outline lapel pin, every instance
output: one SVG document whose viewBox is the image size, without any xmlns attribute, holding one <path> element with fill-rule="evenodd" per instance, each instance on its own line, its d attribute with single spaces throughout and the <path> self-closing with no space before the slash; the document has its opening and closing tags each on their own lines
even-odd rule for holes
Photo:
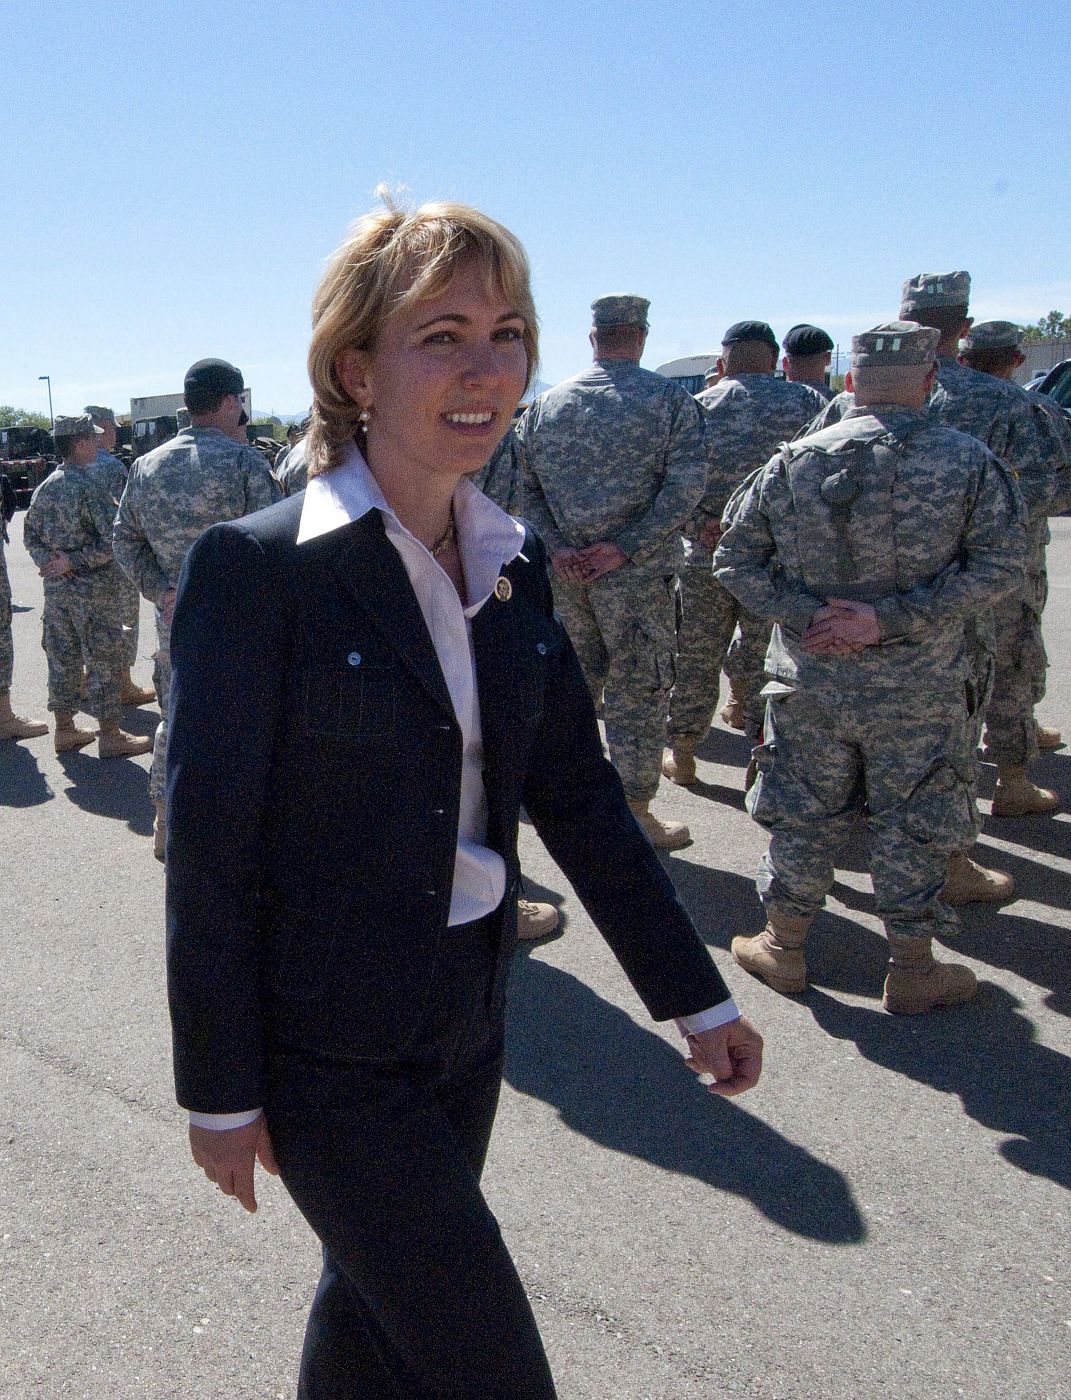
<svg viewBox="0 0 1071 1400">
<path fill-rule="evenodd" d="M 502 602 L 508 601 L 512 595 L 512 586 L 510 580 L 504 576 L 500 576 L 497 580 L 494 586 L 494 594 L 497 599 Z"/>
</svg>

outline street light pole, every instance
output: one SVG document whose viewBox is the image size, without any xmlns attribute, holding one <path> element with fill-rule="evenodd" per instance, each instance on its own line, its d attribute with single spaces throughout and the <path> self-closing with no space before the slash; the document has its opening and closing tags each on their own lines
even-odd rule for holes
<svg viewBox="0 0 1071 1400">
<path fill-rule="evenodd" d="M 54 434 L 54 419 L 52 403 L 50 375 L 40 375 L 38 380 L 45 380 L 47 385 L 49 403 L 51 428 Z"/>
</svg>

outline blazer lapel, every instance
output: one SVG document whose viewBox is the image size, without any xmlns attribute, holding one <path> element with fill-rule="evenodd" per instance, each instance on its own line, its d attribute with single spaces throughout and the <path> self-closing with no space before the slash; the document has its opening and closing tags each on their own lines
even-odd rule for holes
<svg viewBox="0 0 1071 1400">
<path fill-rule="evenodd" d="M 334 566 L 349 594 L 385 638 L 419 683 L 424 687 L 439 706 L 453 715 L 453 707 L 443 674 L 415 594 L 399 555 L 388 539 L 379 510 L 371 510 L 343 531 L 348 535 L 344 549 L 334 557 Z"/>
<path fill-rule="evenodd" d="M 493 594 L 484 604 L 473 620 L 472 631 L 477 678 L 482 733 L 486 752 L 497 758 L 501 737 L 516 706 L 517 604 L 516 592 L 511 599 L 503 600 Z M 503 572 L 507 578 L 512 568 L 508 565 Z"/>
</svg>

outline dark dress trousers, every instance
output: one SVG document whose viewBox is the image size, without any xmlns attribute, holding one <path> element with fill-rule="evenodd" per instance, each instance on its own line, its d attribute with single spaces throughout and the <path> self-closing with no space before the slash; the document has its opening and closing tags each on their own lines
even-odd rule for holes
<svg viewBox="0 0 1071 1400">
<path fill-rule="evenodd" d="M 506 861 L 506 898 L 494 916 L 460 928 L 447 926 L 456 843 L 462 755 L 460 729 L 415 595 L 378 512 L 297 546 L 302 496 L 204 534 L 184 566 L 171 636 L 172 676 L 168 778 L 167 957 L 178 1100 L 188 1109 L 223 1113 L 264 1105 L 286 1186 L 324 1244 L 324 1270 L 306 1337 L 299 1394 L 313 1400 L 359 1397 L 544 1400 L 555 1393 L 524 1293 L 478 1185 L 500 1081 L 504 986 L 515 939 L 518 818 L 522 804 L 655 1020 L 696 1013 L 729 994 L 652 849 L 629 812 L 617 773 L 604 758 L 590 698 L 570 643 L 554 616 L 543 545 L 529 530 L 521 555 L 502 570 L 509 583 L 472 620 L 489 814 L 486 841 Z"/>
</svg>

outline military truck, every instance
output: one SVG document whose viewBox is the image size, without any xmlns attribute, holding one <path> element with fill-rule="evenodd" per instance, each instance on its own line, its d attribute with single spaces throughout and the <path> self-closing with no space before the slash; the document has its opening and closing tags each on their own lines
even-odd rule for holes
<svg viewBox="0 0 1071 1400">
<path fill-rule="evenodd" d="M 17 507 L 23 509 L 27 506 L 34 490 L 53 469 L 57 461 L 53 439 L 48 431 L 30 424 L 19 424 L 0 429 L 0 469 L 8 478 L 14 490 Z"/>
</svg>

